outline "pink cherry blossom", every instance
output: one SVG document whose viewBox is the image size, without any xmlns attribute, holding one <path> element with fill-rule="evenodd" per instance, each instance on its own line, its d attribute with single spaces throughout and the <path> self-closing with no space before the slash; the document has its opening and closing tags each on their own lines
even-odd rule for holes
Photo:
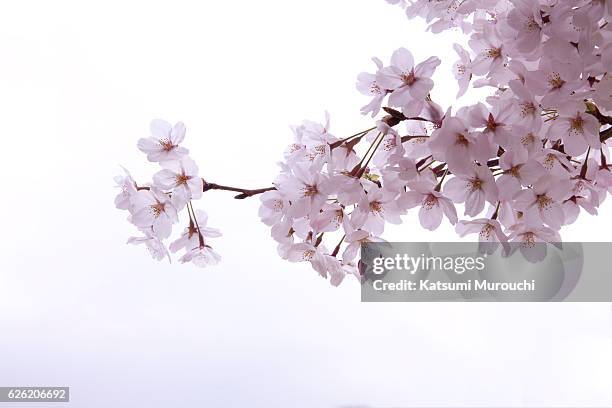
<svg viewBox="0 0 612 408">
<path fill-rule="evenodd" d="M 155 235 L 159 238 L 166 238 L 171 234 L 172 224 L 178 221 L 177 210 L 173 205 L 169 196 L 153 186 L 152 187 L 148 190 L 140 190 L 135 194 L 133 199 L 132 222 L 137 226 L 141 228 L 146 228 L 151 227 Z"/>
<path fill-rule="evenodd" d="M 447 163 L 451 171 L 466 171 L 471 164 L 470 160 L 475 160 L 484 164 L 493 155 L 496 148 L 492 143 L 489 137 L 485 135 L 470 131 L 467 126 L 460 117 L 451 117 L 444 120 L 442 127 L 433 132 L 429 145 L 435 159 Z"/>
<path fill-rule="evenodd" d="M 441 61 L 436 57 L 431 57 L 425 61 L 415 66 L 412 54 L 406 48 L 400 48 L 393 53 L 390 66 L 380 69 L 376 77 L 377 83 L 384 88 L 392 91 L 389 97 L 389 103 L 394 106 L 401 107 L 406 115 L 411 116 L 418 115 L 422 109 L 427 95 L 433 87 L 433 82 L 430 78 Z"/>
<path fill-rule="evenodd" d="M 572 171 L 573 167 L 571 163 L 567 158 L 567 155 L 555 149 L 544 149 L 533 157 L 538 163 L 542 164 L 545 170 L 551 174 L 561 178 L 567 177 L 568 173 Z"/>
<path fill-rule="evenodd" d="M 186 263 L 190 262 L 197 266 L 201 267 L 205 267 L 209 265 L 215 265 L 219 263 L 221 259 L 220 255 L 216 253 L 213 249 L 207 246 L 199 246 L 190 250 L 182 256 L 179 260 L 182 263 Z"/>
<path fill-rule="evenodd" d="M 309 172 L 307 167 L 298 163 L 292 168 L 293 174 L 284 181 L 279 184 L 278 189 L 292 202 L 290 210 L 293 217 L 298 217 L 308 215 L 316 215 L 321 207 L 328 197 L 327 191 L 330 184 L 328 177 L 319 173 L 315 173 Z"/>
<path fill-rule="evenodd" d="M 345 241 L 348 244 L 342 256 L 343 263 L 348 264 L 356 258 L 360 249 L 362 244 L 368 242 L 386 242 L 380 238 L 373 235 L 367 231 L 358 229 L 349 233 L 347 233 Z"/>
<path fill-rule="evenodd" d="M 430 230 L 436 230 L 440 225 L 445 214 L 453 226 L 457 221 L 457 215 L 456 210 L 451 200 L 437 191 L 435 187 L 429 183 L 424 181 L 414 181 L 408 183 L 410 190 L 401 195 L 398 203 L 400 208 L 410 209 L 420 205 L 419 216 L 420 222 L 423 228 Z"/>
<path fill-rule="evenodd" d="M 538 70 L 529 72 L 528 77 L 530 88 L 536 95 L 543 96 L 541 103 L 544 108 L 553 108 L 566 101 L 571 94 L 580 87 L 579 76 L 579 72 L 574 65 L 562 62 L 553 61 L 549 58 L 542 58 L 540 62 Z"/>
<path fill-rule="evenodd" d="M 130 237 L 126 243 L 131 244 L 137 245 L 144 244 L 151 255 L 154 259 L 159 261 L 167 257 L 170 261 L 170 256 L 167 249 L 160 238 L 157 237 L 150 228 L 144 228 L 140 231 L 145 235 L 142 237 Z"/>
<path fill-rule="evenodd" d="M 161 164 L 164 169 L 153 175 L 153 180 L 155 185 L 162 189 L 168 190 L 172 190 L 173 194 L 177 194 L 186 199 L 197 199 L 202 196 L 203 188 L 203 180 L 198 175 L 198 168 L 195 162 L 189 158 L 184 158 L 177 161 L 168 161 Z"/>
<path fill-rule="evenodd" d="M 271 226 L 279 222 L 284 216 L 287 209 L 290 205 L 289 201 L 277 190 L 269 191 L 262 194 L 261 199 L 262 205 L 260 206 L 259 215 L 262 220 L 266 225 Z"/>
<path fill-rule="evenodd" d="M 562 205 L 563 201 L 569 198 L 572 187 L 569 180 L 559 179 L 549 175 L 545 175 L 536 182 L 531 189 L 526 189 L 517 194 L 516 199 L 516 207 L 523 212 L 523 216 L 526 224 L 538 226 L 543 223 L 555 230 L 559 230 L 565 221 Z"/>
<path fill-rule="evenodd" d="M 512 121 L 524 127 L 537 132 L 541 128 L 542 120 L 541 109 L 534 95 L 529 90 L 525 84 L 518 80 L 513 80 L 509 82 L 509 86 L 516 97 L 513 101 L 512 109 Z"/>
<path fill-rule="evenodd" d="M 345 213 L 343 206 L 337 203 L 325 203 L 321 209 L 321 212 L 312 219 L 311 224 L 314 231 L 319 232 L 333 232 L 344 226 L 348 222 L 348 218 Z"/>
<path fill-rule="evenodd" d="M 125 175 L 115 177 L 115 181 L 117 185 L 121 190 L 115 199 L 115 204 L 116 208 L 124 210 L 129 210 L 132 205 L 132 200 L 137 191 L 136 184 L 129 172 L 125 169 Z"/>
<path fill-rule="evenodd" d="M 471 166 L 470 170 L 451 179 L 444 185 L 444 194 L 456 203 L 461 203 L 465 202 L 465 215 L 471 216 L 475 216 L 484 210 L 485 201 L 494 204 L 498 201 L 498 190 L 491 172 L 488 167 L 482 166 Z"/>
<path fill-rule="evenodd" d="M 503 232 L 501 224 L 496 220 L 488 218 L 480 218 L 469 221 L 459 220 L 455 227 L 456 231 L 461 238 L 468 234 L 478 234 L 479 242 L 479 252 L 489 254 L 494 253 L 500 245 L 504 248 L 505 254 L 511 250 L 508 244 L 508 238 Z"/>
<path fill-rule="evenodd" d="M 313 268 L 322 276 L 327 277 L 327 260 L 325 254 L 325 248 L 313 245 L 313 243 L 306 241 L 307 242 L 298 243 L 290 246 L 287 255 L 287 259 L 291 262 L 310 262 Z"/>
<path fill-rule="evenodd" d="M 599 131 L 598 133 L 599 124 L 596 118 L 584 112 L 584 104 L 581 108 L 577 103 L 567 103 L 558 109 L 560 116 L 554 120 L 553 124 L 550 128 L 548 133 L 550 140 L 555 140 L 562 139 L 565 152 L 572 156 L 578 156 L 586 152 L 587 148 L 590 146 L 597 149 L 600 148 Z"/>
<path fill-rule="evenodd" d="M 139 139 L 138 144 L 138 148 L 147 155 L 148 160 L 154 162 L 160 162 L 180 159 L 188 154 L 188 150 L 178 145 L 184 140 L 186 130 L 184 124 L 180 122 L 172 126 L 167 122 L 158 119 L 151 122 L 150 129 L 152 137 Z"/>
<path fill-rule="evenodd" d="M 502 68 L 507 59 L 505 53 L 503 42 L 499 35 L 495 27 L 486 26 L 482 33 L 478 32 L 473 34 L 469 42 L 470 47 L 474 50 L 476 57 L 471 64 L 470 68 L 475 75 L 482 75 L 486 74 L 490 75 Z"/>
<path fill-rule="evenodd" d="M 457 99 L 458 98 L 465 94 L 469 86 L 470 81 L 472 77 L 471 66 L 471 60 L 468 52 L 462 47 L 458 44 L 454 44 L 453 46 L 456 52 L 459 56 L 460 60 L 455 63 L 453 67 L 453 72 L 459 84 L 459 90 L 457 95 Z"/>
<path fill-rule="evenodd" d="M 527 0 L 513 0 L 514 8 L 508 12 L 508 25 L 516 30 L 516 39 L 514 44 L 518 51 L 528 54 L 533 52 L 541 45 L 542 35 L 542 27 L 543 25 L 539 2 L 535 2 Z"/>
<path fill-rule="evenodd" d="M 484 104 L 478 103 L 471 108 L 469 113 L 470 117 L 471 125 L 477 128 L 483 128 L 482 133 L 486 136 L 490 136 L 492 141 L 499 145 L 510 145 L 511 134 L 509 128 L 512 112 L 510 106 L 512 102 L 505 101 L 497 104 L 492 109 L 488 109 Z"/>
<path fill-rule="evenodd" d="M 532 184 L 545 174 L 545 169 L 541 164 L 533 159 L 529 159 L 527 151 L 521 150 L 507 151 L 499 158 L 500 166 L 504 173 L 496 180 L 499 190 L 499 198 L 502 200 L 511 200 L 517 193 L 521 191 L 523 187 L 527 187 Z"/>
<path fill-rule="evenodd" d="M 518 248 L 524 257 L 531 262 L 537 262 L 541 261 L 546 257 L 547 251 L 547 245 L 542 244 L 547 243 L 557 244 L 562 241 L 559 235 L 554 229 L 543 226 L 534 226 L 521 223 L 511 227 L 511 233 L 508 238 L 510 242 L 515 242 L 519 244 Z"/>
<path fill-rule="evenodd" d="M 359 202 L 351 218 L 352 224 L 357 227 L 370 232 L 374 235 L 379 235 L 383 233 L 385 222 L 400 224 L 403 211 L 398 208 L 396 200 L 397 193 L 376 187 L 372 187 L 362 198 Z"/>
<path fill-rule="evenodd" d="M 207 238 L 216 238 L 222 235 L 219 229 L 207 227 L 208 215 L 202 210 L 195 210 L 195 218 L 191 224 L 185 229 L 179 238 L 170 244 L 169 248 L 171 252 L 175 253 L 182 249 L 189 251 L 204 244 L 205 246 L 208 242 Z"/>
<path fill-rule="evenodd" d="M 375 117 L 379 113 L 384 99 L 388 91 L 385 89 L 381 88 L 376 79 L 377 74 L 372 74 L 364 72 L 358 75 L 357 86 L 358 91 L 365 95 L 372 97 L 372 100 L 366 105 L 361 108 L 361 113 L 365 115 L 371 113 L 371 117 Z M 377 67 L 379 72 L 383 67 L 383 63 L 377 58 L 372 58 Z"/>
</svg>

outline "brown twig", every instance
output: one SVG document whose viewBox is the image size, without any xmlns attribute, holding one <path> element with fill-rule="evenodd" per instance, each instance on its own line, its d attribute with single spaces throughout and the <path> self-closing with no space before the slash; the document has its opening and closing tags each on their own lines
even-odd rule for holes
<svg viewBox="0 0 612 408">
<path fill-rule="evenodd" d="M 233 197 L 236 199 L 243 199 L 269 191 L 276 190 L 275 186 L 265 188 L 255 189 L 247 189 L 241 188 L 222 185 L 214 183 L 210 183 L 203 180 L 204 184 L 203 191 L 204 192 L 211 190 L 220 190 L 236 192 L 241 193 Z"/>
</svg>

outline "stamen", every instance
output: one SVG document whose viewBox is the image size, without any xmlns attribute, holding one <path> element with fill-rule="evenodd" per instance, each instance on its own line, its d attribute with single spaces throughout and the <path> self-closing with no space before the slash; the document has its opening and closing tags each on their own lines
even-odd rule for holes
<svg viewBox="0 0 612 408">
<path fill-rule="evenodd" d="M 545 210 L 549 208 L 552 204 L 553 200 L 544 194 L 542 194 L 536 196 L 536 202 L 540 210 Z"/>
<path fill-rule="evenodd" d="M 491 48 L 487 50 L 485 54 L 487 58 L 494 59 L 501 57 L 501 47 L 497 48 Z"/>
<path fill-rule="evenodd" d="M 468 146 L 469 144 L 469 142 L 467 138 L 462 134 L 457 134 L 456 137 L 455 144 L 457 145 Z"/>
<path fill-rule="evenodd" d="M 380 213 L 382 210 L 382 205 L 381 203 L 377 201 L 374 201 L 369 204 L 370 210 L 371 211 L 376 213 Z"/>
<path fill-rule="evenodd" d="M 414 72 L 415 71 L 411 71 L 407 73 L 403 73 L 401 76 L 402 81 L 407 85 L 409 86 L 413 84 L 416 80 L 416 78 Z"/>
<path fill-rule="evenodd" d="M 438 206 L 438 198 L 436 197 L 432 194 L 428 194 L 424 200 L 423 201 L 423 207 L 427 210 L 431 210 L 434 206 Z"/>
<path fill-rule="evenodd" d="M 191 176 L 188 176 L 183 173 L 184 174 L 177 174 L 175 178 L 177 186 L 187 184 L 187 183 L 191 178 Z"/>
<path fill-rule="evenodd" d="M 533 133 L 529 133 L 520 139 L 523 146 L 527 146 L 532 144 L 534 143 L 536 139 Z"/>
<path fill-rule="evenodd" d="M 530 248 L 535 246 L 536 239 L 536 235 L 532 232 L 527 232 L 522 234 L 521 234 L 523 242 L 523 246 L 525 247 L 529 247 Z"/>
<path fill-rule="evenodd" d="M 158 143 L 162 146 L 163 150 L 167 152 L 172 150 L 175 147 L 169 139 L 160 139 Z"/>
<path fill-rule="evenodd" d="M 302 189 L 303 191 L 303 196 L 306 197 L 310 197 L 315 196 L 318 192 L 316 185 L 307 185 Z"/>
<path fill-rule="evenodd" d="M 481 179 L 477 178 L 469 180 L 467 185 L 470 192 L 473 192 L 477 191 L 482 190 L 483 182 Z"/>
<path fill-rule="evenodd" d="M 562 87 L 565 83 L 565 81 L 561 78 L 560 74 L 556 72 L 552 72 L 548 77 L 548 83 L 551 89 L 558 89 Z"/>
<path fill-rule="evenodd" d="M 305 250 L 302 257 L 304 261 L 311 261 L 315 254 L 315 251 L 313 250 Z"/>
<path fill-rule="evenodd" d="M 162 212 L 164 212 L 165 208 L 165 204 L 160 202 L 157 202 L 157 203 L 150 206 L 151 211 L 152 211 L 155 218 L 159 217 Z"/>
<path fill-rule="evenodd" d="M 544 167 L 548 170 L 552 169 L 554 167 L 555 163 L 558 159 L 555 154 L 551 153 L 547 154 L 545 159 L 543 163 Z"/>
<path fill-rule="evenodd" d="M 584 132 L 583 126 L 584 122 L 583 118 L 579 115 L 574 118 L 571 119 L 570 126 L 570 134 L 574 134 L 575 135 L 579 134 L 583 134 Z"/>
<path fill-rule="evenodd" d="M 521 110 L 521 114 L 523 118 L 534 114 L 536 110 L 536 108 L 532 102 L 523 102 L 521 103 L 520 104 Z"/>
<path fill-rule="evenodd" d="M 486 223 L 480 232 L 479 235 L 484 238 L 489 239 L 492 235 L 495 229 L 493 225 Z"/>
</svg>

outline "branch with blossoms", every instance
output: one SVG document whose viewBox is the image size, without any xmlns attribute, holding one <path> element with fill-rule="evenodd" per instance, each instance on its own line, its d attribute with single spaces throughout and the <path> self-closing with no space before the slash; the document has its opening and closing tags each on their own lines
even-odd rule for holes
<svg viewBox="0 0 612 408">
<path fill-rule="evenodd" d="M 129 174 L 116 179 L 121 189 L 115 205 L 129 212 L 129 219 L 143 234 L 127 242 L 145 244 L 155 259 L 169 258 L 169 252 L 184 251 L 179 260 L 203 266 L 220 260 L 209 241 L 221 233 L 207 226 L 207 215 L 192 204 L 205 193 L 215 190 L 234 192 L 237 199 L 260 197 L 259 218 L 269 226 L 281 257 L 291 262 L 306 262 L 336 286 L 349 274 L 360 280 L 358 253 L 362 242 L 380 242 L 387 223 L 400 224 L 406 212 L 417 209 L 422 228 L 436 230 L 446 218 L 461 237 L 476 233 L 483 251 L 492 252 L 514 241 L 527 258 L 535 261 L 542 258 L 540 242 L 559 243 L 561 227 L 575 222 L 582 211 L 595 215 L 612 188 L 608 143 L 612 136 L 612 28 L 609 24 L 612 2 L 579 0 L 549 1 L 527 0 L 440 0 L 387 1 L 402 7 L 409 18 L 424 17 L 433 33 L 459 28 L 468 37 L 467 48 L 453 44 L 459 60 L 452 66 L 461 97 L 470 87 L 492 89 L 485 101 L 470 105 L 443 108 L 430 97 L 434 84 L 432 77 L 442 61 L 435 56 L 416 63 L 409 49 L 396 49 L 387 65 L 375 57 L 376 72 L 358 74 L 357 90 L 371 98 L 360 112 L 373 118 L 372 126 L 349 136 L 335 137 L 326 118 L 325 124 L 307 121 L 293 128 L 294 141 L 286 148 L 278 176 L 268 187 L 251 189 L 206 182 L 182 145 L 186 127 L 157 120 L 151 123 L 151 137 L 139 140 L 138 148 L 161 167 L 149 184 L 138 186 Z M 180 236 L 167 247 L 165 243 L 181 211 L 187 212 L 187 224 Z"/>
</svg>

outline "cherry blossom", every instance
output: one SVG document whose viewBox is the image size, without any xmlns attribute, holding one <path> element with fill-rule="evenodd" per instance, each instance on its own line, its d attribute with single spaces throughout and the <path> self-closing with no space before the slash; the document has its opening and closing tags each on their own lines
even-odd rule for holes
<svg viewBox="0 0 612 408">
<path fill-rule="evenodd" d="M 389 222 L 393 224 L 400 224 L 401 220 L 400 216 L 404 212 L 398 208 L 396 200 L 397 193 L 385 190 L 374 186 L 366 195 L 363 195 L 351 217 L 351 221 L 353 225 L 370 232 L 375 235 L 381 235 L 384 229 L 385 222 Z"/>
<path fill-rule="evenodd" d="M 514 45 L 519 52 L 529 54 L 537 49 L 541 45 L 543 22 L 539 2 L 535 2 L 526 0 L 514 0 L 513 3 L 515 7 L 508 12 L 508 25 L 516 30 L 516 37 Z"/>
<path fill-rule="evenodd" d="M 509 242 L 519 243 L 518 248 L 524 257 L 531 262 L 537 262 L 542 260 L 546 257 L 547 249 L 546 243 L 551 243 L 557 246 L 561 241 L 559 234 L 553 229 L 543 226 L 534 226 L 527 224 L 520 223 L 510 228 Z M 517 245 L 510 248 L 516 249 Z"/>
<path fill-rule="evenodd" d="M 436 187 L 425 181 L 415 181 L 407 183 L 411 190 L 403 194 L 399 199 L 399 207 L 408 209 L 420 206 L 419 215 L 420 222 L 423 228 L 430 230 L 436 230 L 440 225 L 445 214 L 453 226 L 457 221 L 457 215 L 456 210 L 451 200 L 438 191 Z"/>
<path fill-rule="evenodd" d="M 377 58 L 373 58 L 373 60 L 376 65 L 378 70 L 376 74 L 372 74 L 364 72 L 358 75 L 357 82 L 357 88 L 361 93 L 372 97 L 372 100 L 366 105 L 361 108 L 361 114 L 367 114 L 371 113 L 371 116 L 374 117 L 379 113 L 385 96 L 389 90 L 381 88 L 376 79 L 378 71 L 380 71 L 383 67 L 383 63 Z"/>
<path fill-rule="evenodd" d="M 375 79 L 379 85 L 391 91 L 389 98 L 390 105 L 403 108 L 403 113 L 410 116 L 419 114 L 423 107 L 427 95 L 434 85 L 431 76 L 441 61 L 436 57 L 431 57 L 425 61 L 415 66 L 413 57 L 410 51 L 404 48 L 396 50 L 391 58 L 391 65 L 387 67 L 380 69 Z"/>
<path fill-rule="evenodd" d="M 315 245 L 311 242 L 302 242 L 290 246 L 287 255 L 287 259 L 291 262 L 301 262 L 305 261 L 310 262 L 313 268 L 323 276 L 326 276 L 327 272 L 327 261 L 324 248 Z"/>
<path fill-rule="evenodd" d="M 363 230 L 356 230 L 347 234 L 345 241 L 348 244 L 342 256 L 343 263 L 348 264 L 356 258 L 360 249 L 362 244 L 368 242 L 384 242 L 384 240 L 380 238 L 373 235 L 367 231 Z"/>
<path fill-rule="evenodd" d="M 129 172 L 125 169 L 125 175 L 121 176 L 116 176 L 115 181 L 117 185 L 121 190 L 115 199 L 115 204 L 116 208 L 123 210 L 127 210 L 131 208 L 132 204 L 132 200 L 134 196 L 137 191 L 136 184 Z"/>
<path fill-rule="evenodd" d="M 160 164 L 164 168 L 153 176 L 154 185 L 166 190 L 172 190 L 173 193 L 185 199 L 197 199 L 201 197 L 203 192 L 203 181 L 198 175 L 198 168 L 195 162 L 189 158 L 184 158 L 177 161 L 167 161 Z"/>
<path fill-rule="evenodd" d="M 558 230 L 564 223 L 564 214 L 562 206 L 563 201 L 569 197 L 572 187 L 569 180 L 559 179 L 553 176 L 545 175 L 538 180 L 531 189 L 525 189 L 518 193 L 515 198 L 517 209 L 523 212 L 523 216 L 526 224 L 541 225 L 544 223 L 554 230 Z"/>
<path fill-rule="evenodd" d="M 471 59 L 469 54 L 462 46 L 458 44 L 454 44 L 453 46 L 460 59 L 460 60 L 455 63 L 453 72 L 457 81 L 459 85 L 459 90 L 457 94 L 457 98 L 462 97 L 468 89 L 470 81 L 472 77 Z"/>
<path fill-rule="evenodd" d="M 584 112 L 584 108 L 579 107 L 576 103 L 566 103 L 558 109 L 559 117 L 555 119 L 553 124 L 549 129 L 548 135 L 551 140 L 555 140 L 559 138 L 563 140 L 565 152 L 572 156 L 578 156 L 586 152 L 588 146 L 598 149 L 600 148 L 599 131 L 598 133 L 599 124 L 596 118 L 591 115 Z"/>
<path fill-rule="evenodd" d="M 173 224 L 178 221 L 177 209 L 173 205 L 169 195 L 154 187 L 148 190 L 141 190 L 136 192 L 133 199 L 133 203 L 132 222 L 137 226 L 142 228 L 151 227 L 155 235 L 160 238 L 166 238 L 170 236 Z"/>
<path fill-rule="evenodd" d="M 205 267 L 209 265 L 214 265 L 218 264 L 221 258 L 213 249 L 207 246 L 199 246 L 190 250 L 179 259 L 180 263 L 185 263 L 190 262 L 200 267 Z"/>
<path fill-rule="evenodd" d="M 176 253 L 180 250 L 184 249 L 188 251 L 202 245 L 201 240 L 202 240 L 205 246 L 207 242 L 206 238 L 216 238 L 222 235 L 219 229 L 207 227 L 208 215 L 202 210 L 195 210 L 195 216 L 192 223 L 186 228 L 179 238 L 170 244 L 169 248 L 172 253 Z"/>
<path fill-rule="evenodd" d="M 507 59 L 505 53 L 502 39 L 498 35 L 496 27 L 487 25 L 482 32 L 475 32 L 472 36 L 469 42 L 471 48 L 476 53 L 476 57 L 471 65 L 472 72 L 477 75 L 493 74 L 502 68 Z"/>
<path fill-rule="evenodd" d="M 159 261 L 167 257 L 170 261 L 170 256 L 168 250 L 160 238 L 157 237 L 153 232 L 151 228 L 145 228 L 140 231 L 145 235 L 142 237 L 130 237 L 126 243 L 131 244 L 137 245 L 144 244 L 153 258 L 154 259 Z"/>
<path fill-rule="evenodd" d="M 471 216 L 475 216 L 484 210 L 485 201 L 495 204 L 498 199 L 498 190 L 491 172 L 488 167 L 482 166 L 472 166 L 470 170 L 453 178 L 446 183 L 444 187 L 444 194 L 457 203 L 461 203 L 465 202 L 465 215 Z"/>
<path fill-rule="evenodd" d="M 151 137 L 147 138 L 143 138 L 138 141 L 138 148 L 147 155 L 148 160 L 154 162 L 160 162 L 180 159 L 188 154 L 188 149 L 178 145 L 184 140 L 186 130 L 184 124 L 179 122 L 172 127 L 168 122 L 161 120 L 154 120 L 151 124 L 150 129 L 151 133 Z"/>
<path fill-rule="evenodd" d="M 469 234 L 478 234 L 479 242 L 479 249 L 480 253 L 493 254 L 501 244 L 507 254 L 510 250 L 508 243 L 508 238 L 503 232 L 501 224 L 497 220 L 489 218 L 481 218 L 468 221 L 460 220 L 456 225 L 455 229 L 459 236 L 463 237 Z"/>
</svg>

